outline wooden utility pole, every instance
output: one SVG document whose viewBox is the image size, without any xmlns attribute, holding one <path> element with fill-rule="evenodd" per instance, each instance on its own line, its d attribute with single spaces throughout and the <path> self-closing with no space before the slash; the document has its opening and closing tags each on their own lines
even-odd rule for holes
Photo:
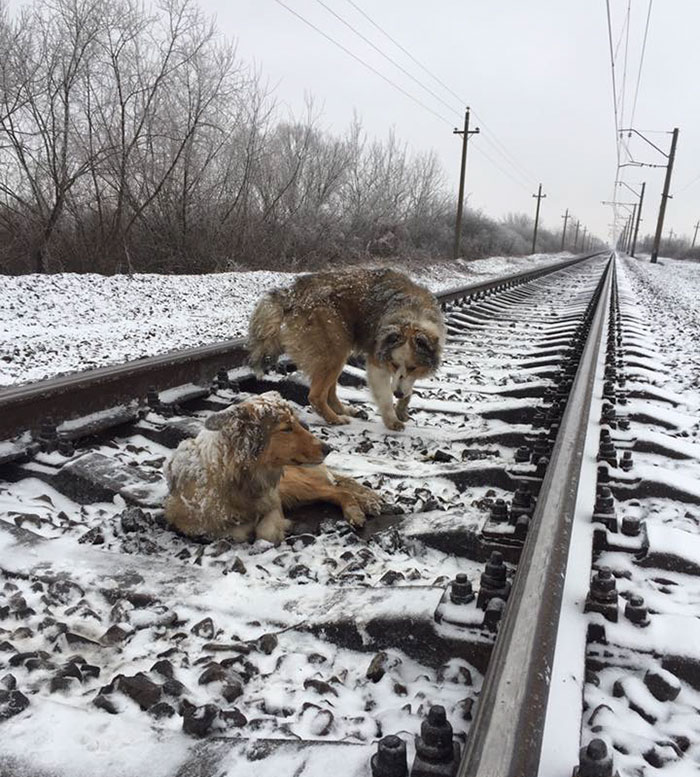
<svg viewBox="0 0 700 777">
<path fill-rule="evenodd" d="M 468 106 L 465 111 L 464 126 L 463 130 L 454 129 L 453 134 L 462 135 L 462 148 L 460 178 L 457 211 L 455 236 L 453 257 L 455 260 L 459 258 L 461 238 L 461 230 L 466 168 L 467 147 L 469 135 L 480 133 L 479 127 L 470 131 L 469 127 L 470 111 Z"/>
<path fill-rule="evenodd" d="M 564 220 L 563 232 L 562 230 L 561 250 L 564 250 L 566 231 L 567 226 L 567 222 L 569 218 L 569 212 L 568 208 L 567 208 L 564 216 L 560 217 Z"/>
<path fill-rule="evenodd" d="M 534 254 L 536 249 L 536 242 L 538 227 L 541 200 L 547 196 L 546 194 L 542 194 L 542 185 L 540 182 L 538 189 L 538 193 L 531 196 L 537 199 L 536 213 L 535 218 L 533 234 L 532 251 L 531 253 Z"/>
<path fill-rule="evenodd" d="M 695 230 L 691 248 L 694 248 L 696 242 L 698 231 L 700 227 L 700 219 L 696 224 L 694 228 Z"/>
<path fill-rule="evenodd" d="M 651 262 L 656 263 L 658 258 L 658 254 L 662 233 L 667 200 L 669 197 L 670 184 L 675 156 L 679 130 L 674 127 L 670 151 L 666 168 L 666 173 L 660 206 L 656 232 L 651 257 Z"/>
<path fill-rule="evenodd" d="M 577 220 L 576 225 L 576 227 L 574 239 L 574 245 L 573 249 L 575 253 L 578 243 L 578 239 L 580 223 L 580 220 Z"/>
<path fill-rule="evenodd" d="M 637 214 L 631 250 L 631 256 L 635 256 L 636 247 L 638 236 L 639 227 L 641 219 L 641 215 L 645 191 L 645 182 L 642 182 L 641 189 L 637 210 Z"/>
<path fill-rule="evenodd" d="M 584 225 L 583 231 L 581 244 L 582 246 L 582 251 L 585 251 L 587 227 L 585 226 Z"/>
</svg>

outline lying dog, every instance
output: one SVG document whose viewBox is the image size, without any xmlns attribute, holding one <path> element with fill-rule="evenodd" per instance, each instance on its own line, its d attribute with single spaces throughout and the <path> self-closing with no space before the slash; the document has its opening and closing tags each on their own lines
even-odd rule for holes
<svg viewBox="0 0 700 777">
<path fill-rule="evenodd" d="M 391 270 L 356 269 L 351 271 L 315 273 L 299 277 L 289 289 L 269 291 L 258 303 L 250 320 L 248 342 L 251 365 L 260 377 L 265 362 L 287 352 L 299 367 L 311 380 L 309 401 L 329 424 L 347 423 L 354 410 L 339 403 L 336 391 L 337 380 L 350 354 L 355 351 L 366 355 L 368 381 L 386 427 L 400 431 L 408 419 L 408 407 L 415 380 L 432 374 L 439 365 L 445 338 L 445 328 L 442 313 L 434 295 L 402 274 Z M 392 394 L 399 400 L 394 408 Z"/>
<path fill-rule="evenodd" d="M 269 392 L 210 416 L 196 438 L 182 441 L 164 468 L 170 491 L 165 504 L 165 516 L 172 525 L 187 535 L 226 536 L 241 541 L 253 536 L 275 543 L 281 542 L 289 523 L 284 516 L 283 509 L 318 501 L 337 504 L 350 524 L 357 527 L 364 525 L 366 515 L 377 515 L 383 503 L 379 496 L 350 478 L 333 475 L 322 463 L 331 448 L 307 430 L 296 417 L 291 408 L 276 392 Z"/>
</svg>

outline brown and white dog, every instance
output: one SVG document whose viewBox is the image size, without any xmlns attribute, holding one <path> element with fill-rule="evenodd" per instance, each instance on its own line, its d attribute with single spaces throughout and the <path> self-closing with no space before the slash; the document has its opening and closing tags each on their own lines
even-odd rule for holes
<svg viewBox="0 0 700 777">
<path fill-rule="evenodd" d="M 302 425 L 289 405 L 275 392 L 269 392 L 209 416 L 197 438 L 182 441 L 164 468 L 170 491 L 165 503 L 165 516 L 172 525 L 184 534 L 226 537 L 242 541 L 254 536 L 275 543 L 281 542 L 290 523 L 284 517 L 284 509 L 319 501 L 337 504 L 350 524 L 359 528 L 364 524 L 366 515 L 377 515 L 383 503 L 378 495 L 350 478 L 332 474 L 322 463 L 331 449 Z"/>
<path fill-rule="evenodd" d="M 432 374 L 439 365 L 445 338 L 445 326 L 439 304 L 432 293 L 400 273 L 386 269 L 357 269 L 349 271 L 315 273 L 299 277 L 289 289 L 278 289 L 267 293 L 258 303 L 250 320 L 248 342 L 251 364 L 258 375 L 262 374 L 264 363 L 286 351 L 311 381 L 308 400 L 329 424 L 347 423 L 354 410 L 340 403 L 336 391 L 336 383 L 350 354 L 354 352 L 366 355 L 368 382 L 385 424 L 390 429 L 401 430 L 408 419 L 408 407 L 415 380 Z"/>
</svg>

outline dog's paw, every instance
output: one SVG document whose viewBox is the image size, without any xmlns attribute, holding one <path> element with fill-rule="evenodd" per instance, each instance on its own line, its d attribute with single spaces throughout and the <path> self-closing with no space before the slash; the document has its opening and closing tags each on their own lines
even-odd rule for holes
<svg viewBox="0 0 700 777">
<path fill-rule="evenodd" d="M 394 418 L 384 419 L 385 426 L 389 429 L 395 431 L 403 431 L 405 427 L 404 423 L 396 417 Z"/>
<path fill-rule="evenodd" d="M 344 509 L 344 516 L 350 525 L 356 528 L 362 528 L 367 520 L 362 509 L 356 505 L 350 505 Z"/>
<path fill-rule="evenodd" d="M 279 521 L 269 521 L 259 524 L 256 528 L 256 538 L 267 541 L 275 545 L 279 545 L 285 538 L 285 533 L 291 526 L 291 522 L 286 519 Z"/>
<path fill-rule="evenodd" d="M 408 422 L 410 419 L 407 406 L 402 406 L 397 404 L 395 411 L 398 419 L 403 422 Z"/>
<path fill-rule="evenodd" d="M 344 425 L 349 424 L 351 419 L 346 415 L 337 415 L 333 418 L 327 419 L 327 422 L 332 425 Z"/>
<path fill-rule="evenodd" d="M 384 506 L 383 499 L 378 495 L 368 490 L 368 494 L 358 495 L 357 498 L 358 502 L 365 515 L 374 517 L 379 515 L 383 512 Z"/>
</svg>

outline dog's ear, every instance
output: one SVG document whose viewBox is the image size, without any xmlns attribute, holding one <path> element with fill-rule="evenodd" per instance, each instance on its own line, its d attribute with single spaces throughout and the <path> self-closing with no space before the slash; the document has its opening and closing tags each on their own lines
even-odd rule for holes
<svg viewBox="0 0 700 777">
<path fill-rule="evenodd" d="M 393 350 L 404 342 L 406 338 L 399 327 L 395 326 L 390 326 L 381 330 L 378 336 L 377 341 L 376 356 L 381 361 L 388 361 Z"/>
<path fill-rule="evenodd" d="M 237 405 L 215 413 L 212 413 L 205 421 L 204 428 L 210 431 L 221 431 L 224 426 L 228 423 L 238 414 L 239 407 Z"/>
<path fill-rule="evenodd" d="M 440 361 L 440 355 L 439 342 L 438 338 L 432 337 L 424 332 L 418 332 L 414 337 L 414 346 L 416 359 L 419 364 L 432 370 L 436 369 L 439 365 Z"/>
<path fill-rule="evenodd" d="M 270 432 L 274 424 L 273 414 L 260 411 L 259 403 L 251 402 L 245 402 L 209 416 L 205 423 L 205 428 L 210 431 L 218 431 L 223 437 L 233 455 L 242 462 L 253 460 L 260 456 L 269 442 Z"/>
</svg>

